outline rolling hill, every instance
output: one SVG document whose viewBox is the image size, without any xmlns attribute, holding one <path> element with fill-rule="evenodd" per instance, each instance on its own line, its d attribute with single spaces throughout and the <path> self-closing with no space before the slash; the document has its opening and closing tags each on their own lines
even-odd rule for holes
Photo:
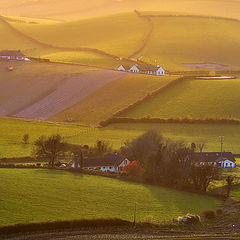
<svg viewBox="0 0 240 240">
<path fill-rule="evenodd" d="M 77 103 L 92 93 L 106 84 L 119 78 L 125 76 L 125 73 L 107 70 L 102 70 L 91 68 L 61 64 L 41 63 L 15 63 L 11 62 L 11 66 L 15 67 L 14 71 L 8 71 L 7 68 L 10 63 L 0 63 L 0 71 L 1 75 L 0 82 L 1 86 L 0 91 L 0 116 L 11 116 L 36 119 L 46 119 L 71 106 Z"/>
<path fill-rule="evenodd" d="M 137 14 L 133 12 L 94 18 L 65 23 L 43 24 L 34 24 L 18 22 L 9 22 L 11 27 L 22 34 L 27 38 L 31 38 L 41 43 L 41 47 L 50 48 L 50 52 L 45 54 L 40 51 L 26 52 L 32 55 L 37 55 L 57 61 L 79 63 L 83 63 L 85 59 L 93 59 L 85 62 L 85 64 L 90 64 L 96 66 L 107 66 L 110 68 L 116 68 L 120 63 L 119 59 L 128 57 L 138 50 L 142 50 L 133 56 L 134 59 L 139 58 L 143 61 L 154 65 L 159 64 L 169 71 L 176 71 L 189 69 L 185 64 L 208 63 L 216 64 L 216 67 L 223 65 L 224 69 L 239 69 L 239 62 L 238 57 L 240 53 L 240 34 L 238 30 L 240 26 L 240 21 L 236 20 L 217 17 L 186 15 L 179 13 L 144 13 Z M 84 49 L 105 57 L 106 60 L 92 56 L 82 52 Z"/>
<path fill-rule="evenodd" d="M 83 100 L 79 102 L 75 105 L 53 116 L 48 120 L 55 121 L 62 121 L 67 119 L 70 117 L 73 121 L 78 122 L 97 125 L 100 122 L 112 117 L 116 113 L 152 93 L 159 90 L 164 88 L 177 79 L 177 77 L 160 77 L 148 75 L 129 74 L 131 75 L 126 76 L 106 85 L 100 89 L 91 94 Z"/>
<path fill-rule="evenodd" d="M 240 119 L 240 106 L 239 102 L 240 98 L 239 94 L 240 80 L 238 79 L 228 79 L 226 80 L 187 80 L 180 82 L 158 95 L 148 100 L 131 110 L 121 115 L 121 117 L 140 118 L 148 115 L 149 117 L 166 119 L 175 118 L 180 118 L 189 117 L 195 119 L 203 119 L 208 117 L 217 118 L 235 118 Z"/>
<path fill-rule="evenodd" d="M 50 18 L 64 20 L 84 18 L 90 18 L 92 17 L 132 11 L 136 9 L 143 11 L 168 11 L 183 12 L 199 14 L 213 15 L 227 17 L 239 18 L 240 16 L 239 12 L 240 4 L 239 0 L 186 0 L 143 0 L 93 0 L 89 1 L 83 0 L 27 0 L 24 1 L 20 0 L 1 0 L 0 14 L 30 17 L 37 18 Z"/>
<path fill-rule="evenodd" d="M 60 220 L 66 220 L 104 218 L 112 218 L 116 217 L 128 220 L 132 220 L 134 205 L 135 201 L 138 207 L 137 214 L 137 221 L 143 221 L 147 215 L 152 215 L 155 222 L 170 220 L 188 212 L 200 213 L 204 210 L 217 208 L 223 202 L 212 197 L 179 191 L 167 188 L 145 185 L 108 178 L 78 174 L 56 170 L 43 170 L 39 169 L 35 170 L 23 169 L 0 169 L 0 175 L 5 180 L 0 182 L 1 200 L 0 210 L 1 214 L 0 225 L 10 225 L 19 223 L 36 222 L 42 222 Z"/>
</svg>

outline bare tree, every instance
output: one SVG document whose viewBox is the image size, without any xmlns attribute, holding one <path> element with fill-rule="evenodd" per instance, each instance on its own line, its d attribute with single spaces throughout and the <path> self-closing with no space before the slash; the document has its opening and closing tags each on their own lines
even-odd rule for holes
<svg viewBox="0 0 240 240">
<path fill-rule="evenodd" d="M 44 159 L 48 160 L 49 164 L 49 166 L 54 167 L 54 165 L 58 155 L 66 150 L 66 143 L 64 142 L 62 137 L 58 134 L 54 135 L 53 135 L 47 138 L 44 136 L 39 137 L 34 143 L 34 153 L 37 159 Z"/>
<path fill-rule="evenodd" d="M 198 151 L 202 153 L 204 148 L 206 148 L 207 144 L 206 141 L 202 140 L 200 141 L 198 141 L 196 147 L 197 145 L 197 149 L 200 150 Z"/>
<path fill-rule="evenodd" d="M 24 134 L 22 140 L 24 144 L 29 144 L 29 134 Z"/>
</svg>

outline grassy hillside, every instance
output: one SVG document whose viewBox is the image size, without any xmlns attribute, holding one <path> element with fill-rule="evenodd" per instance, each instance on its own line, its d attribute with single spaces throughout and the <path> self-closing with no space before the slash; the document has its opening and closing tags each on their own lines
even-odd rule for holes
<svg viewBox="0 0 240 240">
<path fill-rule="evenodd" d="M 24 50 L 33 48 L 40 47 L 25 38 L 21 36 L 20 36 L 13 31 L 5 24 L 0 20 L 0 30 L 1 34 L 0 43 L 0 50 L 11 49 L 17 49 L 15 50 L 22 49 Z"/>
<path fill-rule="evenodd" d="M 187 80 L 183 82 L 180 82 L 158 95 L 144 102 L 140 105 L 126 113 L 122 115 L 122 117 L 141 118 L 147 115 L 151 117 L 164 118 L 166 119 L 171 118 L 186 117 L 199 118 L 210 117 L 233 118 L 240 118 L 240 102 L 239 104 L 240 97 L 239 95 L 240 79 L 229 79 L 227 80 Z"/>
<path fill-rule="evenodd" d="M 55 121 L 67 120 L 70 116 L 72 120 L 77 121 L 83 123 L 93 124 L 97 124 L 102 121 L 112 117 L 114 113 L 115 113 L 125 108 L 139 100 L 143 98 L 147 95 L 155 91 L 164 87 L 177 78 L 175 77 L 162 77 L 143 75 L 131 74 L 106 85 L 102 88 L 95 92 L 90 95 L 82 101 L 77 104 L 50 118 L 50 120 Z"/>
<path fill-rule="evenodd" d="M 11 24 L 25 34 L 34 38 L 41 42 L 42 42 L 56 46 L 77 48 L 80 47 L 87 47 L 99 49 L 118 56 L 126 57 L 140 44 L 147 27 L 147 21 L 142 18 L 140 18 L 133 12 L 131 13 L 127 13 L 107 16 L 73 22 L 60 23 L 54 24 L 35 24 L 11 22 Z"/>
<path fill-rule="evenodd" d="M 169 11 L 184 12 L 200 14 L 214 15 L 238 18 L 240 17 L 239 12 L 240 4 L 238 0 L 222 0 L 216 1 L 208 0 L 204 1 L 198 0 L 147 0 L 131 0 L 119 1 L 99 0 L 83 1 L 79 2 L 79 0 L 60 0 L 56 1 L 50 0 L 37 0 L 33 1 L 29 0 L 28 1 L 16 0 L 1 0 L 0 14 L 36 17 L 61 19 L 73 19 L 86 18 L 122 12 L 132 11 L 136 9 L 148 11 Z"/>
<path fill-rule="evenodd" d="M 231 151 L 235 153 L 239 153 L 239 149 L 240 141 L 239 137 L 240 133 L 240 125 L 208 124 L 113 124 L 104 128 L 92 128 L 74 124 L 66 123 L 61 123 L 45 122 L 9 119 L 1 118 L 0 121 L 0 157 L 18 157 L 31 155 L 32 149 L 32 143 L 41 135 L 49 135 L 58 133 L 63 136 L 67 142 L 77 144 L 83 144 L 94 145 L 98 139 L 108 141 L 112 144 L 113 148 L 118 149 L 126 140 L 130 140 L 144 133 L 145 131 L 154 129 L 167 137 L 177 140 L 183 140 L 190 144 L 190 143 L 204 140 L 207 144 L 205 151 L 220 151 L 220 140 L 219 136 L 224 136 L 224 143 L 223 147 L 224 151 Z M 29 133 L 30 137 L 30 144 L 26 145 L 22 143 L 22 138 L 25 133 Z"/>
<path fill-rule="evenodd" d="M 142 60 L 152 63 L 158 62 L 164 65 L 168 69 L 173 69 L 177 70 L 183 68 L 182 63 L 199 63 L 209 62 L 228 65 L 227 66 L 239 69 L 239 61 L 238 57 L 240 53 L 240 34 L 238 30 L 240 26 L 240 22 L 230 20 L 200 17 L 174 16 L 166 16 L 162 15 L 161 17 L 153 17 L 154 25 L 154 29 L 148 41 L 146 46 L 139 55 L 143 57 Z M 177 67 L 173 65 L 179 65 Z"/>
<path fill-rule="evenodd" d="M 188 212 L 199 213 L 203 210 L 217 208 L 222 202 L 211 197 L 202 196 L 197 194 L 183 192 L 166 188 L 156 187 L 100 177 L 77 174 L 56 170 L 0 169 L 0 175 L 5 180 L 0 182 L 1 200 L 2 203 L 0 207 L 1 216 L 0 225 L 6 225 L 20 223 L 62 220 L 101 218 L 111 218 L 116 217 L 132 221 L 135 201 L 137 204 L 137 221 L 143 221 L 146 216 L 152 215 L 154 221 L 158 222 L 175 218 Z"/>
<path fill-rule="evenodd" d="M 189 16 L 173 13 L 168 14 L 160 12 L 158 16 L 156 12 L 152 16 L 153 26 L 153 31 L 150 35 L 143 50 L 134 57 L 139 57 L 144 61 L 148 62 L 155 65 L 160 64 L 168 70 L 179 70 L 188 69 L 182 64 L 191 63 L 205 63 L 207 62 L 225 65 L 232 69 L 239 69 L 238 57 L 240 53 L 240 34 L 238 30 L 240 26 L 240 21 L 238 21 L 222 18 L 215 18 L 200 16 Z M 146 18 L 139 17 L 135 12 L 130 13 L 125 13 L 71 22 L 48 24 L 34 24 L 19 22 L 10 22 L 11 25 L 26 35 L 46 44 L 57 47 L 70 48 L 71 52 L 74 48 L 88 48 L 99 49 L 108 53 L 121 57 L 127 57 L 134 53 L 142 44 L 146 33 L 149 27 L 149 23 Z M 56 50 L 52 49 L 49 54 L 40 54 L 55 60 L 84 63 L 84 59 L 89 58 L 93 60 L 85 61 L 85 63 L 94 65 L 107 66 L 116 68 L 119 63 L 113 58 L 106 59 L 106 57 L 102 58 L 81 53 L 68 52 L 62 53 L 61 49 Z M 143 12 L 144 15 L 148 14 Z"/>
<path fill-rule="evenodd" d="M 98 89 L 110 82 L 118 79 L 126 75 L 123 73 L 106 70 L 102 70 L 78 66 L 46 63 L 21 63 L 8 62 L 0 64 L 0 69 L 1 77 L 0 82 L 1 86 L 0 91 L 0 116 L 13 115 L 18 117 L 22 117 L 36 119 L 45 119 L 50 117 L 77 103 Z M 14 71 L 8 71 L 7 68 L 10 65 L 15 67 Z"/>
</svg>

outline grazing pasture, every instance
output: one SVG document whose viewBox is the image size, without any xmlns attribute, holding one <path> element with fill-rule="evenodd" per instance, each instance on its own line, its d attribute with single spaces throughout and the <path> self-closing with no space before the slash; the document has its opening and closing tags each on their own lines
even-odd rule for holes
<svg viewBox="0 0 240 240">
<path fill-rule="evenodd" d="M 166 188 L 140 184 L 102 177 L 85 175 L 67 172 L 62 170 L 24 169 L 0 169 L 1 178 L 5 180 L 0 182 L 1 201 L 0 210 L 1 214 L 0 225 L 8 225 L 20 223 L 41 222 L 60 220 L 89 219 L 104 218 L 112 218 L 116 217 L 128 220 L 133 220 L 134 203 L 137 202 L 137 221 L 143 221 L 146 216 L 153 215 L 153 221 L 158 222 L 172 219 L 189 212 L 194 213 L 200 213 L 204 210 L 218 208 L 222 203 L 220 200 L 207 196 L 184 192 Z"/>
<path fill-rule="evenodd" d="M 72 120 L 83 123 L 92 124 L 97 124 L 100 122 L 112 117 L 115 113 L 125 108 L 155 91 L 163 88 L 176 79 L 176 77 L 160 77 L 148 75 L 130 74 L 106 85 L 100 89 L 91 94 L 83 100 L 71 107 L 61 112 L 50 118 L 51 121 L 60 121 L 67 120 L 71 116 Z"/>
<path fill-rule="evenodd" d="M 72 123 L 61 123 L 53 122 L 35 121 L 5 118 L 0 118 L 0 157 L 19 157 L 30 156 L 32 152 L 33 143 L 39 136 L 44 135 L 48 136 L 59 133 L 67 142 L 75 144 L 87 144 L 91 146 L 95 144 L 97 140 L 102 140 L 107 141 L 112 145 L 114 149 L 118 149 L 123 145 L 125 141 L 130 140 L 140 135 L 149 130 L 155 130 L 164 136 L 176 140 L 184 140 L 189 146 L 192 142 L 205 141 L 206 145 L 203 151 L 220 151 L 220 140 L 219 136 L 224 136 L 224 143 L 223 147 L 224 151 L 231 151 L 234 153 L 239 153 L 239 149 L 240 141 L 239 137 L 240 133 L 240 125 L 222 124 L 112 124 L 107 127 L 101 128 L 93 128 Z M 30 144 L 23 144 L 22 138 L 27 132 L 29 135 Z"/>
<path fill-rule="evenodd" d="M 182 118 L 187 117 L 195 119 L 210 117 L 215 118 L 240 118 L 240 98 L 239 93 L 240 83 L 240 79 L 223 79 L 221 80 L 187 80 L 179 82 L 170 88 L 167 89 L 163 92 L 144 102 L 140 105 L 129 111 L 121 115 L 121 117 L 140 118 L 147 116 L 155 118 L 161 118 L 165 119 L 174 118 Z"/>
</svg>

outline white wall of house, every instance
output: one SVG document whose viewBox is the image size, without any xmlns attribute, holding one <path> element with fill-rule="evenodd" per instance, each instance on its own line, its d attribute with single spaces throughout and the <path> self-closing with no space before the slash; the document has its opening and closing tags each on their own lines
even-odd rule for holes
<svg viewBox="0 0 240 240">
<path fill-rule="evenodd" d="M 161 67 L 157 69 L 159 70 L 156 71 L 156 75 L 161 75 L 161 76 L 165 75 L 165 70 Z"/>
<path fill-rule="evenodd" d="M 140 71 L 135 64 L 134 66 L 130 68 L 130 72 L 132 72 L 139 73 Z"/>
<path fill-rule="evenodd" d="M 236 166 L 237 165 L 233 162 L 229 160 L 225 160 L 220 162 L 221 163 L 221 167 L 226 168 L 235 168 Z"/>
<path fill-rule="evenodd" d="M 126 71 L 126 69 L 122 66 L 124 65 L 122 65 L 118 67 L 118 70 L 121 71 Z"/>
</svg>

